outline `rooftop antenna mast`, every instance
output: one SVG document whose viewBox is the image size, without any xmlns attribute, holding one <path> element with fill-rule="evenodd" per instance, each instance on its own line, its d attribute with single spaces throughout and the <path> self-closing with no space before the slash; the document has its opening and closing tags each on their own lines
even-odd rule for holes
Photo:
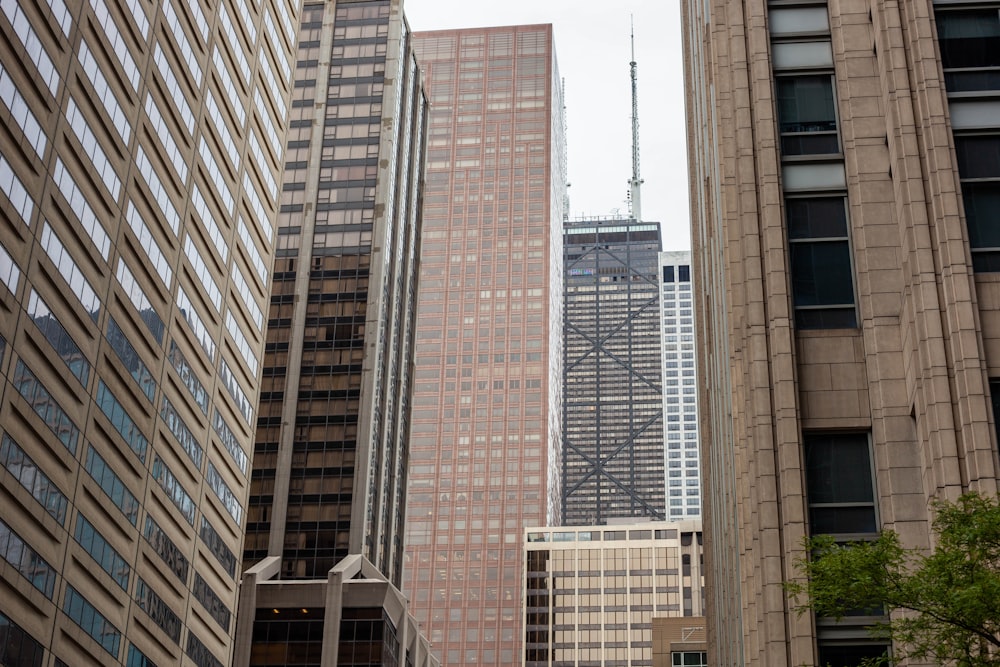
<svg viewBox="0 0 1000 667">
<path fill-rule="evenodd" d="M 629 182 L 630 186 L 629 197 L 629 205 L 631 217 L 637 221 L 641 221 L 641 186 L 643 182 L 640 176 L 639 145 L 638 105 L 637 92 L 637 64 L 635 59 L 634 38 L 634 17 L 630 17 L 631 25 L 631 57 L 630 68 L 632 103 L 632 177 Z"/>
</svg>

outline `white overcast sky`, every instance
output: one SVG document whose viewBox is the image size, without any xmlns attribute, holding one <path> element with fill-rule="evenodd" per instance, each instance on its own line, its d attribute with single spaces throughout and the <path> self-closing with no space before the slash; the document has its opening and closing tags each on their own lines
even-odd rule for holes
<svg viewBox="0 0 1000 667">
<path fill-rule="evenodd" d="M 688 201 L 679 0 L 619 0 L 613 3 L 591 0 L 404 0 L 404 10 L 413 30 L 427 30 L 543 23 L 553 23 L 557 58 L 566 86 L 571 216 L 602 216 L 627 211 L 628 180 L 631 176 L 631 92 L 629 75 L 630 47 L 630 15 L 634 16 L 639 89 L 641 175 L 645 182 L 642 192 L 642 218 L 662 222 L 664 250 L 689 249 Z"/>
</svg>

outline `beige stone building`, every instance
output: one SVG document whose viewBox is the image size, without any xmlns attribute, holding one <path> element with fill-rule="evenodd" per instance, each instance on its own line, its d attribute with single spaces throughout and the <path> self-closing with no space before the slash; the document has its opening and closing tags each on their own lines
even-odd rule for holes
<svg viewBox="0 0 1000 667">
<path fill-rule="evenodd" d="M 710 663 L 718 666 L 848 664 L 887 649 L 867 639 L 862 618 L 839 624 L 791 612 L 781 582 L 797 575 L 792 561 L 802 556 L 803 537 L 830 532 L 844 539 L 862 538 L 884 528 L 897 530 L 906 546 L 929 547 L 929 499 L 955 497 L 967 489 L 996 492 L 995 378 L 1000 378 L 1000 100 L 1000 3 L 951 0 L 787 2 L 683 2 L 693 222 L 693 245 L 701 391 Z"/>
<path fill-rule="evenodd" d="M 622 522 L 596 527 L 550 527 L 526 529 L 524 545 L 525 571 L 523 577 L 524 667 L 656 667 L 661 664 L 704 667 L 704 640 L 702 546 L 701 522 L 695 519 L 672 522 Z"/>
</svg>

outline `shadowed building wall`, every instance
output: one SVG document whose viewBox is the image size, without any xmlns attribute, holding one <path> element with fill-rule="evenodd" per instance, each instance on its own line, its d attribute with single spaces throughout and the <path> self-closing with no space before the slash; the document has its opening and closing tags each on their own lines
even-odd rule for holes
<svg viewBox="0 0 1000 667">
<path fill-rule="evenodd" d="M 400 592 L 407 477 L 409 423 L 426 104 L 400 0 L 330 0 L 304 3 L 299 30 L 268 327 L 247 531 L 236 665 L 430 664 L 426 643 L 418 634 Z"/>
</svg>

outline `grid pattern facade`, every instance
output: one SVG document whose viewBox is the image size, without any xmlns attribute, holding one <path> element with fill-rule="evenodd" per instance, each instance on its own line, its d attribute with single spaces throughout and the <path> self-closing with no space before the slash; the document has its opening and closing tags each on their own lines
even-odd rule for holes
<svg viewBox="0 0 1000 667">
<path fill-rule="evenodd" d="M 267 556 L 282 556 L 282 578 L 319 579 L 349 553 L 362 553 L 397 584 L 400 577 L 407 438 L 419 215 L 419 182 L 422 165 L 424 108 L 420 79 L 398 3 L 377 1 L 305 3 L 300 26 L 273 279 L 245 554 L 247 566 Z"/>
<path fill-rule="evenodd" d="M 329 0 L 303 4 L 298 36 L 277 234 L 274 271 L 248 516 L 238 664 L 317 664 L 335 659 L 341 665 L 393 664 L 406 658 L 417 633 L 398 638 L 395 631 L 409 621 L 400 594 L 415 316 L 426 103 L 408 29 L 399 0 Z M 361 578 L 384 595 L 359 605 L 332 577 L 352 562 Z M 282 637 L 294 631 L 302 649 L 283 645 Z M 290 581 L 302 596 L 279 597 Z M 392 621 L 382 619 L 393 608 Z"/>
<path fill-rule="evenodd" d="M 701 531 L 697 520 L 668 523 L 625 524 L 598 528 L 528 529 L 525 538 L 525 667 L 651 667 L 654 663 L 654 617 L 701 617 L 702 611 Z"/>
<path fill-rule="evenodd" d="M 663 350 L 662 380 L 665 441 L 667 510 L 669 520 L 701 517 L 700 445 L 698 435 L 697 398 L 695 363 L 695 342 L 691 273 L 691 257 L 689 252 L 662 252 L 660 256 L 660 298 Z"/>
<path fill-rule="evenodd" d="M 557 516 L 561 369 L 561 227 L 565 188 L 561 92 L 550 25 L 538 25 L 416 33 L 415 44 L 431 103 L 424 207 L 407 532 L 406 590 L 424 629 L 444 664 L 519 665 L 521 541 L 524 527 L 552 522 Z"/>
<path fill-rule="evenodd" d="M 610 519 L 632 518 L 661 519 L 665 517 L 664 474 L 664 415 L 661 371 L 659 255 L 661 244 L 659 223 L 620 220 L 567 222 L 564 232 L 564 361 L 562 525 L 602 525 Z"/>
<path fill-rule="evenodd" d="M 266 302 L 278 195 L 275 184 L 282 158 L 290 86 L 289 73 L 297 6 L 284 0 L 201 2 L 200 1 L 0 1 L 0 190 L 0 557 L 0 623 L 4 664 L 224 664 L 231 654 L 238 579 L 237 567 L 249 488 L 249 460 L 264 339 L 261 309 Z"/>
<path fill-rule="evenodd" d="M 829 534 L 840 540 L 866 539 L 882 529 L 894 529 L 907 548 L 928 549 L 932 540 L 929 501 L 971 490 L 995 494 L 998 478 L 995 382 L 1000 375 L 1000 288 L 996 225 L 1000 176 L 1000 101 L 1000 3 L 920 0 L 902 3 L 854 1 L 743 4 L 737 13 L 730 2 L 684 6 L 695 281 L 705 499 L 709 663 L 718 665 L 849 664 L 884 654 L 890 648 L 865 632 L 873 618 L 817 619 L 795 614 L 782 592 L 807 535 Z"/>
</svg>

